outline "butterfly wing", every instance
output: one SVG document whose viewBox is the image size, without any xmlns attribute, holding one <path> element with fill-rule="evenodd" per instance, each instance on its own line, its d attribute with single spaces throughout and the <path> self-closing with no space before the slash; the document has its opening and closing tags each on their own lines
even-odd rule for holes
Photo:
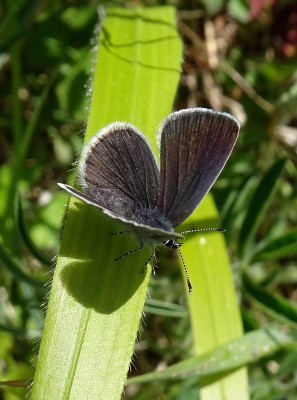
<svg viewBox="0 0 297 400">
<path fill-rule="evenodd" d="M 83 193 L 95 201 L 97 205 L 110 211 L 111 212 L 127 219 L 134 219 L 137 210 L 152 209 L 156 206 L 157 200 L 159 180 L 159 172 L 153 154 L 145 137 L 132 125 L 127 123 L 115 122 L 102 129 L 93 137 L 83 150 L 78 171 L 78 181 L 83 189 Z"/>
<path fill-rule="evenodd" d="M 58 184 L 65 190 L 89 204 L 101 209 L 104 213 L 129 225 L 132 229 L 137 230 L 138 234 L 144 237 L 163 238 L 178 238 L 182 236 L 172 232 L 170 224 L 165 224 L 161 216 L 155 212 L 157 201 L 159 182 L 159 171 L 155 161 L 154 156 L 146 139 L 133 125 L 122 122 L 115 122 L 102 129 L 91 139 L 83 150 L 78 170 L 78 181 L 84 192 L 82 192 L 68 185 Z"/>
<path fill-rule="evenodd" d="M 220 173 L 231 153 L 237 139 L 239 128 L 239 122 L 229 114 L 200 108 L 194 108 L 180 111 L 173 113 L 163 121 L 159 129 L 160 139 L 160 189 L 158 198 L 157 209 L 171 222 L 173 227 L 177 226 L 191 214 L 210 189 Z"/>
</svg>

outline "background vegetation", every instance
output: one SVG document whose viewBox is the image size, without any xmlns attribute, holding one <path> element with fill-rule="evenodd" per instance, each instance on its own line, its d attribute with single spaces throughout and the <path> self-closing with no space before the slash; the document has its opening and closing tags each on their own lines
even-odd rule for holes
<svg viewBox="0 0 297 400">
<path fill-rule="evenodd" d="M 199 106 L 228 110 L 243 122 L 240 139 L 228 164 L 212 192 L 219 210 L 232 262 L 232 268 L 246 334 L 274 323 L 281 331 L 295 334 L 297 318 L 296 305 L 297 260 L 296 163 L 297 134 L 296 125 L 296 106 L 297 8 L 293 1 L 273 2 L 251 1 L 247 4 L 236 0 L 227 2 L 171 2 L 178 8 L 178 27 L 184 42 L 184 61 L 179 90 L 175 104 L 176 109 Z M 8 2 L 1 5 L 0 66 L 1 103 L 0 132 L 0 221 L 1 227 L 0 256 L 0 372 L 2 381 L 31 379 L 33 375 L 37 343 L 43 327 L 44 313 L 40 308 L 48 291 L 45 284 L 51 281 L 53 260 L 59 246 L 59 229 L 65 204 L 69 196 L 57 189 L 56 182 L 65 182 L 71 164 L 80 152 L 87 109 L 87 92 L 91 61 L 90 42 L 98 19 L 96 2 Z M 164 266 L 150 282 L 150 295 L 153 300 L 148 305 L 131 376 L 138 375 L 179 362 L 191 352 L 192 341 L 183 283 L 178 270 Z M 297 352 L 293 339 L 289 351 L 280 345 L 272 355 L 249 365 L 250 393 L 252 399 L 295 399 L 297 382 L 296 370 Z M 149 387 L 129 385 L 125 391 L 128 398 L 147 399 L 148 390 L 152 399 L 165 398 L 197 398 L 193 380 L 148 383 Z M 0 392 L 0 399 L 21 399 L 25 397 L 24 388 L 3 388 Z M 134 2 L 128 5 L 161 5 L 157 2 Z"/>
</svg>

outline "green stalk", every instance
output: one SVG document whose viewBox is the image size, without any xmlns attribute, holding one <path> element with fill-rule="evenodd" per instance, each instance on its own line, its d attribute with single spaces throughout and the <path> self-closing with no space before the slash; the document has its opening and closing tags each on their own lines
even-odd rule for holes
<svg viewBox="0 0 297 400">
<path fill-rule="evenodd" d="M 150 273 L 150 267 L 141 273 L 144 262 L 148 256 L 148 251 L 141 251 L 114 263 L 116 257 L 138 246 L 136 239 L 127 235 L 109 235 L 123 229 L 117 222 L 75 199 L 71 199 L 65 223 L 62 241 L 51 291 L 32 392 L 32 399 L 38 400 L 97 399 L 120 399 L 133 352 L 139 324 L 145 300 Z M 110 9 L 101 29 L 86 134 L 86 141 L 101 128 L 110 122 L 118 120 L 132 122 L 151 137 L 152 146 L 156 149 L 154 137 L 157 125 L 171 110 L 178 81 L 181 58 L 181 43 L 176 31 L 174 10 L 170 7 L 156 8 Z"/>
<path fill-rule="evenodd" d="M 196 355 L 202 355 L 220 346 L 239 338 L 243 335 L 243 331 L 239 306 L 235 290 L 226 246 L 224 240 L 224 234 L 219 232 L 204 232 L 196 235 L 188 236 L 182 249 L 184 257 L 189 273 L 193 288 L 193 293 L 189 301 L 193 337 Z M 249 398 L 248 389 L 247 373 L 245 367 L 222 379 L 202 389 L 200 395 L 202 400 L 221 400 L 225 399 L 234 400 L 245 400 Z M 187 221 L 187 227 L 219 227 L 217 211 L 211 196 L 209 194 L 197 209 Z"/>
</svg>

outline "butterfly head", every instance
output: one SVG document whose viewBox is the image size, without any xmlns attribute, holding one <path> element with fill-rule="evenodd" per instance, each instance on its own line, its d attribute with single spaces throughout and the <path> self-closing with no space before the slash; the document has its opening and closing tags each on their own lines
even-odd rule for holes
<svg viewBox="0 0 297 400">
<path fill-rule="evenodd" d="M 164 240 L 164 245 L 168 248 L 178 249 L 184 244 L 178 242 L 174 239 L 169 239 L 165 241 Z"/>
</svg>

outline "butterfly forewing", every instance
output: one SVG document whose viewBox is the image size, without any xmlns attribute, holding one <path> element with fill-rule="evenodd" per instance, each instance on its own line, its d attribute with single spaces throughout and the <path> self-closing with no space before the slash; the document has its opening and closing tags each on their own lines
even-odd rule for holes
<svg viewBox="0 0 297 400">
<path fill-rule="evenodd" d="M 161 214 L 172 223 L 174 227 L 184 221 L 195 209 L 214 183 L 229 157 L 238 136 L 239 124 L 237 120 L 229 114 L 216 112 L 209 110 L 196 108 L 175 112 L 163 121 L 160 127 L 161 142 L 160 147 L 160 186 L 157 207 Z"/>
<path fill-rule="evenodd" d="M 94 200 L 97 205 L 108 210 L 113 213 L 125 218 L 133 220 L 138 219 L 135 210 L 152 209 L 156 207 L 159 182 L 159 172 L 152 152 L 145 138 L 133 125 L 126 123 L 112 123 L 102 130 L 88 143 L 83 152 L 79 166 L 79 182 L 85 194 Z"/>
</svg>

